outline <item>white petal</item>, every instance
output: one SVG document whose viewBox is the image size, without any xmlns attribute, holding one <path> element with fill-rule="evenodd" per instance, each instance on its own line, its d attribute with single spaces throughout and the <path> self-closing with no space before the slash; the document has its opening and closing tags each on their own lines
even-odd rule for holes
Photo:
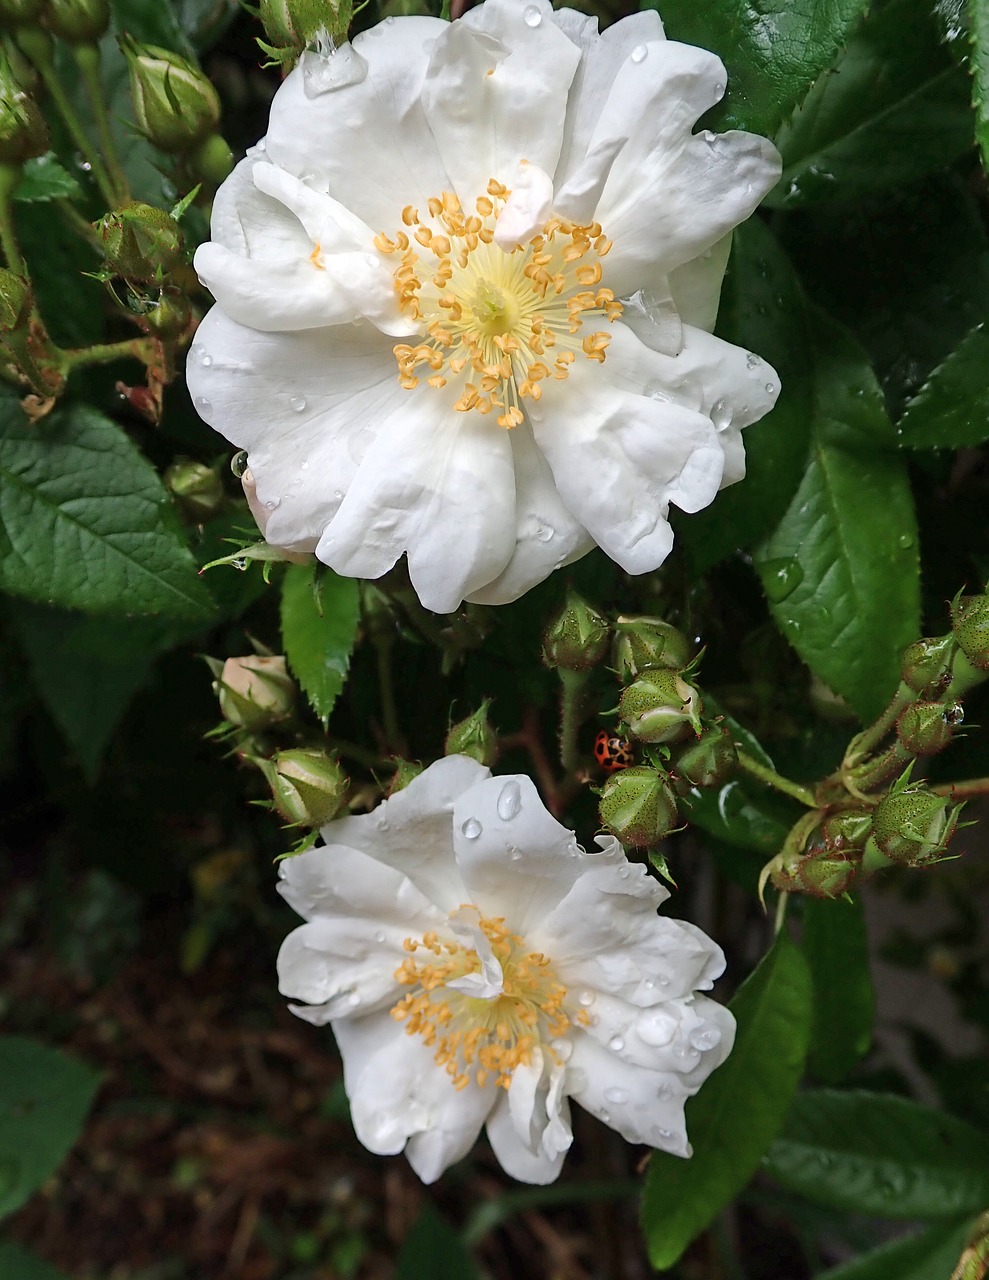
<svg viewBox="0 0 989 1280">
<path fill-rule="evenodd" d="M 401 209 L 407 204 L 424 205 L 429 197 L 451 187 L 419 103 L 430 43 L 450 25 L 427 16 L 388 19 L 354 40 L 353 47 L 368 62 L 367 76 L 361 81 L 310 99 L 305 95 L 302 68 L 297 68 L 286 79 L 273 100 L 266 148 L 271 160 L 301 178 L 311 174 L 333 196 L 375 230 L 391 235 L 401 226 Z"/>
<path fill-rule="evenodd" d="M 552 8 L 542 0 L 523 5 L 519 0 L 490 0 L 449 25 L 435 41 L 423 91 L 423 105 L 454 189 L 468 210 L 492 177 L 507 184 L 522 158 L 552 174 L 556 169 L 562 143 L 568 90 L 579 59 L 579 51 L 551 20 Z"/>
<path fill-rule="evenodd" d="M 410 1036 L 385 1012 L 370 1017 L 336 1022 L 333 1027 L 344 1063 L 344 1078 L 357 1137 L 375 1154 L 395 1154 L 404 1149 L 407 1140 L 422 1134 L 423 1141 L 409 1143 L 407 1155 L 422 1180 L 431 1182 L 471 1148 L 495 1099 L 492 1090 L 483 1090 L 472 1084 L 459 1091 L 455 1089 L 450 1076 L 434 1063 L 434 1051 L 425 1045 L 420 1036 Z"/>
<path fill-rule="evenodd" d="M 280 993 L 314 1008 L 293 1007 L 293 1011 L 320 1026 L 331 1019 L 363 1015 L 384 1007 L 390 1010 L 404 992 L 393 976 L 405 957 L 402 945 L 409 932 L 406 927 L 372 919 L 320 916 L 290 932 L 282 944 L 277 961 Z"/>
<path fill-rule="evenodd" d="M 318 243 L 323 251 L 330 254 L 354 249 L 373 250 L 374 230 L 333 197 L 314 188 L 293 175 L 273 164 L 258 162 L 254 167 L 252 176 L 258 190 L 275 199 L 297 218 L 310 242 Z"/>
<path fill-rule="evenodd" d="M 684 325 L 689 325 L 711 332 L 714 328 L 718 313 L 723 280 L 732 244 L 732 233 L 728 232 L 725 236 L 704 253 L 672 271 L 669 277 L 671 293 Z"/>
<path fill-rule="evenodd" d="M 491 774 L 489 770 L 465 756 L 453 755 L 437 760 L 405 788 L 383 802 L 370 814 L 338 819 L 323 829 L 322 834 L 328 845 L 340 844 L 363 851 L 377 860 L 402 872 L 431 901 L 448 913 L 470 899 L 459 874 L 453 852 L 453 812 L 457 797 Z"/>
<path fill-rule="evenodd" d="M 364 852 L 341 844 L 329 844 L 281 861 L 278 868 L 279 881 L 276 887 L 288 904 L 307 921 L 319 916 L 348 916 L 371 919 L 402 926 L 405 937 L 414 926 L 421 932 L 443 917 L 414 886 L 403 872 Z"/>
<path fill-rule="evenodd" d="M 254 181 L 254 169 L 261 159 L 254 148 L 253 153 L 241 160 L 215 193 L 210 219 L 211 240 L 242 256 L 278 258 L 286 256 L 288 248 L 301 249 L 305 246 L 304 231 L 295 220 L 287 217 L 279 202 L 258 189 Z"/>
<path fill-rule="evenodd" d="M 564 1069 L 556 1064 L 550 1073 L 544 1071 L 542 1053 L 537 1050 L 533 1056 L 533 1065 L 516 1067 L 507 1095 L 501 1098 L 488 1117 L 487 1134 L 493 1150 L 503 1168 L 510 1176 L 527 1183 L 545 1185 L 558 1177 L 567 1151 L 572 1142 L 569 1107 L 563 1091 Z"/>
<path fill-rule="evenodd" d="M 546 222 L 553 208 L 553 185 L 551 177 L 537 165 L 523 159 L 519 163 L 511 182 L 511 194 L 498 215 L 494 235 L 494 242 L 507 252 L 511 252 L 516 244 L 526 244 Z"/>
<path fill-rule="evenodd" d="M 508 433 L 513 450 L 516 492 L 516 543 L 511 558 L 501 574 L 469 597 L 471 601 L 488 605 L 510 603 L 549 576 L 551 572 L 580 558 L 594 546 L 593 539 L 572 515 L 561 499 L 548 464 L 533 440 L 531 427 L 527 420 Z"/>
<path fill-rule="evenodd" d="M 509 434 L 488 416 L 452 410 L 453 389 L 420 388 L 405 394 L 405 402 L 388 416 L 376 420 L 376 436 L 341 505 L 317 546 L 317 555 L 341 574 L 370 578 L 381 576 L 407 550 L 411 580 L 422 603 L 437 613 L 453 612 L 465 597 L 497 577 L 509 561 L 515 544 L 514 472 Z"/>
</svg>

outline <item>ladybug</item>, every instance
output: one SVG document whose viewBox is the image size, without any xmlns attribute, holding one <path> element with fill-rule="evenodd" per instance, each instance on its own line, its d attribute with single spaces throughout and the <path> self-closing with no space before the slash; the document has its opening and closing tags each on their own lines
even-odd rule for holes
<svg viewBox="0 0 989 1280">
<path fill-rule="evenodd" d="M 635 755 L 631 743 L 606 729 L 598 731 L 595 741 L 594 752 L 598 764 L 607 772 L 612 773 L 632 766 L 635 762 Z"/>
</svg>

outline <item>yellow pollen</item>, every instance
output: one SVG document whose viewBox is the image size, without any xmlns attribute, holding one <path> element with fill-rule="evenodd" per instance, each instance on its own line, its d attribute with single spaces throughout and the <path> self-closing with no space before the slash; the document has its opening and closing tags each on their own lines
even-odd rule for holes
<svg viewBox="0 0 989 1280">
<path fill-rule="evenodd" d="M 490 999 L 472 996 L 447 985 L 452 981 L 481 971 L 481 961 L 475 949 L 456 940 L 443 941 L 431 930 L 419 940 L 407 937 L 402 946 L 409 954 L 394 973 L 397 981 L 411 990 L 390 1010 L 393 1019 L 404 1022 L 407 1035 L 420 1035 L 426 1045 L 435 1049 L 434 1062 L 443 1067 L 458 1090 L 466 1087 L 472 1079 L 481 1087 L 490 1081 L 507 1090 L 516 1066 L 530 1064 L 534 1048 L 565 1034 L 572 1023 L 564 1005 L 567 993 L 555 976 L 548 958 L 539 952 L 526 952 L 523 939 L 507 929 L 503 918 L 486 918 L 477 913 L 477 927 L 483 932 L 502 971 L 502 992 Z M 469 905 L 461 910 L 477 912 Z"/>
<path fill-rule="evenodd" d="M 451 191 L 427 199 L 425 217 L 411 203 L 402 209 L 401 220 L 412 236 L 399 229 L 394 239 L 380 232 L 373 241 L 381 255 L 401 255 L 394 274 L 396 296 L 402 313 L 417 323 L 425 337 L 414 345 L 399 343 L 393 348 L 401 386 L 411 391 L 420 385 L 419 367 L 428 366 L 425 384 L 438 390 L 454 382 L 458 412 L 494 413 L 499 426 L 509 430 L 525 421 L 524 401 L 542 398 L 541 380 L 565 381 L 578 355 L 602 364 L 611 337 L 604 329 L 588 332 L 587 321 L 610 324 L 622 316 L 622 305 L 604 285 L 602 261 L 612 246 L 598 222 L 582 225 L 558 216 L 551 217 L 537 234 L 507 252 L 493 243 L 498 216 L 512 192 L 493 177 L 469 214 Z"/>
</svg>

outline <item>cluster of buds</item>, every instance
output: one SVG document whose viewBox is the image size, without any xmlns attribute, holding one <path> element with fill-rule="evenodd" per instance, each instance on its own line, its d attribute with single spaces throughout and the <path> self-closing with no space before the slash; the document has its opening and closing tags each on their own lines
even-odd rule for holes
<svg viewBox="0 0 989 1280">
<path fill-rule="evenodd" d="M 126 289 L 128 310 L 139 316 L 141 326 L 156 337 L 166 341 L 178 338 L 189 330 L 192 319 L 192 309 L 185 292 L 181 276 L 187 270 L 184 236 L 175 217 L 161 209 L 139 201 L 128 201 L 93 224 L 103 253 L 104 265 L 101 277 L 108 285 L 114 298 L 119 302 L 115 281 L 122 280 Z"/>
</svg>

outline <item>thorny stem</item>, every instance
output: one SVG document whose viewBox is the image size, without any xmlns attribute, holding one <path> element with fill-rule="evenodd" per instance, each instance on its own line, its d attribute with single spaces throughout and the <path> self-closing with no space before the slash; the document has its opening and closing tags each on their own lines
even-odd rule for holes
<svg viewBox="0 0 989 1280">
<path fill-rule="evenodd" d="M 737 756 L 740 767 L 751 776 L 793 798 L 812 809 L 817 807 L 816 799 L 809 788 L 784 777 L 771 768 L 762 764 L 743 750 L 737 748 Z"/>
<path fill-rule="evenodd" d="M 12 210 L 12 196 L 21 176 L 21 165 L 0 164 L 0 241 L 9 269 L 18 275 L 28 279 L 28 270 L 18 244 Z"/>
<path fill-rule="evenodd" d="M 391 749 L 400 754 L 405 754 L 404 743 L 399 721 L 395 696 L 392 656 L 394 644 L 394 636 L 380 632 L 372 638 L 376 652 L 379 689 L 386 744 Z"/>
<path fill-rule="evenodd" d="M 930 789 L 937 794 L 952 799 L 965 799 L 983 795 L 989 795 L 989 777 L 982 777 L 950 783 L 940 784 L 934 786 Z"/>
<path fill-rule="evenodd" d="M 867 793 L 896 775 L 915 757 L 904 749 L 899 742 L 894 742 L 889 748 L 870 762 L 841 773 L 842 780 L 850 793 L 860 800 L 868 799 Z"/>
<path fill-rule="evenodd" d="M 106 105 L 106 97 L 100 74 L 100 55 L 97 45 L 88 44 L 75 47 L 74 54 L 80 70 L 87 97 L 97 128 L 108 177 L 116 193 L 114 204 L 128 200 L 129 186 L 119 158 Z"/>
<path fill-rule="evenodd" d="M 147 338 L 135 338 L 112 343 L 97 344 L 87 347 L 67 350 L 61 353 L 63 366 L 66 371 L 88 364 L 112 362 L 117 359 L 128 357 L 136 359 L 147 366 L 155 361 L 156 353 L 153 341 Z"/>
<path fill-rule="evenodd" d="M 569 775 L 573 775 L 577 770 L 579 763 L 578 733 L 583 719 L 583 692 L 589 677 L 587 672 L 571 671 L 562 667 L 557 670 L 561 683 L 560 754 L 561 763 Z"/>
<path fill-rule="evenodd" d="M 898 717 L 915 699 L 916 695 L 905 682 L 901 682 L 899 688 L 891 701 L 874 723 L 852 738 L 846 750 L 841 771 L 845 774 L 856 767 L 886 736 L 894 726 Z"/>
</svg>

